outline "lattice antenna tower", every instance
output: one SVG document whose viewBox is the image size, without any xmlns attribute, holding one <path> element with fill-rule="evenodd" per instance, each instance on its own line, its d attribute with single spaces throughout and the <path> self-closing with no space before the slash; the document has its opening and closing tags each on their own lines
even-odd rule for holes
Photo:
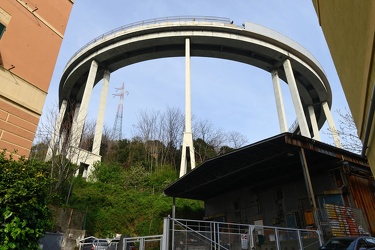
<svg viewBox="0 0 375 250">
<path fill-rule="evenodd" d="M 121 140 L 122 138 L 122 130 L 123 110 L 124 94 L 128 95 L 128 91 L 125 91 L 124 88 L 124 83 L 123 83 L 121 88 L 115 88 L 117 93 L 113 94 L 113 97 L 118 96 L 120 97 L 115 120 L 113 130 L 113 139 L 116 140 Z"/>
</svg>

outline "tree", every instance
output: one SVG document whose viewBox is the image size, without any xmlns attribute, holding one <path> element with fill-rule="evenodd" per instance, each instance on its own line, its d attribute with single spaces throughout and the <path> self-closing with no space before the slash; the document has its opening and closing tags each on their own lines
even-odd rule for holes
<svg viewBox="0 0 375 250">
<path fill-rule="evenodd" d="M 141 139 L 144 145 L 146 152 L 146 161 L 151 169 L 156 169 L 160 166 L 172 161 L 175 166 L 178 161 L 177 159 L 176 152 L 182 140 L 184 121 L 184 117 L 182 113 L 179 109 L 167 107 L 167 108 L 164 112 L 158 111 L 141 111 L 138 116 L 137 124 L 134 126 L 135 130 L 135 137 Z"/>
<path fill-rule="evenodd" d="M 176 170 L 180 160 L 181 152 L 180 148 L 184 129 L 184 115 L 179 109 L 168 107 L 164 112 L 158 111 L 143 111 L 139 113 L 137 124 L 134 126 L 136 138 L 140 138 L 144 146 L 146 153 L 144 162 L 152 169 L 157 170 L 159 166 L 170 165 L 175 166 Z M 240 147 L 244 145 L 249 140 L 243 135 L 234 131 L 226 133 L 221 129 L 215 128 L 211 122 L 207 120 L 200 120 L 193 118 L 193 125 L 192 130 L 194 138 L 194 147 L 197 163 L 200 163 L 208 159 Z"/>
<path fill-rule="evenodd" d="M 43 162 L 28 160 L 21 158 L 16 161 L 5 156 L 5 150 L 0 155 L 0 248 L 1 250 L 10 249 L 39 249 L 39 244 L 38 242 L 42 235 L 50 225 L 50 213 L 48 207 L 48 197 L 49 187 L 51 183 L 48 174 L 48 167 Z"/>
<path fill-rule="evenodd" d="M 166 147 L 165 159 L 163 160 L 163 164 L 167 164 L 168 162 L 174 166 L 176 166 L 180 161 L 180 150 L 178 150 L 180 147 L 182 139 L 185 120 L 184 115 L 180 109 L 176 108 L 167 107 L 167 109 L 164 113 L 163 126 L 163 142 L 165 143 Z"/>
<path fill-rule="evenodd" d="M 73 132 L 72 133 L 75 107 L 75 103 L 68 103 L 67 105 L 66 112 L 62 115 L 56 112 L 57 107 L 52 107 L 47 111 L 44 119 L 40 121 L 36 135 L 36 144 L 35 151 L 31 153 L 30 158 L 37 157 L 40 151 L 45 152 L 46 150 L 45 160 L 50 162 L 50 178 L 55 180 L 54 186 L 51 186 L 50 192 L 62 194 L 67 189 L 68 181 L 79 168 L 79 162 L 84 162 L 90 155 L 92 148 L 92 144 L 94 136 L 95 123 L 91 121 L 85 121 L 83 131 L 81 136 Z M 77 146 L 72 146 L 77 141 L 81 143 Z M 60 126 L 55 125 L 61 122 Z"/>
<path fill-rule="evenodd" d="M 220 151 L 220 148 L 224 145 L 226 140 L 226 136 L 224 132 L 220 129 L 216 129 L 210 121 L 206 120 L 199 120 L 194 122 L 193 127 L 194 145 L 197 163 L 201 163 L 210 158 L 217 156 Z"/>
<path fill-rule="evenodd" d="M 232 131 L 228 133 L 227 134 L 227 143 L 233 147 L 235 149 L 237 149 L 243 146 L 247 143 L 248 143 L 248 138 L 247 138 L 243 135 L 236 131 Z"/>
<path fill-rule="evenodd" d="M 194 144 L 196 159 L 197 163 L 199 164 L 207 160 L 216 156 L 217 156 L 218 152 L 215 149 L 215 147 L 205 142 L 203 139 L 199 138 L 195 140 L 194 139 Z"/>
<path fill-rule="evenodd" d="M 207 144 L 213 147 L 217 153 L 219 151 L 221 146 L 226 142 L 226 136 L 224 132 L 221 129 L 215 128 L 211 122 L 207 120 L 199 120 L 194 122 L 193 127 L 193 134 L 195 139 L 201 138 L 200 139 L 202 140 Z"/>
<path fill-rule="evenodd" d="M 353 118 L 350 111 L 346 109 L 345 108 L 345 113 L 340 110 L 336 110 L 336 111 L 340 118 L 339 121 L 339 128 L 335 131 L 339 136 L 340 137 L 343 148 L 347 150 L 355 153 L 360 154 L 362 150 L 362 143 L 358 136 L 357 129 Z M 330 130 L 331 132 L 331 129 L 327 129 Z"/>
</svg>

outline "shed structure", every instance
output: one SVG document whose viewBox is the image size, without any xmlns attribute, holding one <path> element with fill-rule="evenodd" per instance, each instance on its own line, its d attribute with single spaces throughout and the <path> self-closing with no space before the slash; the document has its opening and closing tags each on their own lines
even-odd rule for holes
<svg viewBox="0 0 375 250">
<path fill-rule="evenodd" d="M 254 143 L 231 152 L 209 160 L 192 170 L 165 189 L 165 195 L 178 198 L 185 198 L 205 201 L 205 220 L 273 226 L 292 228 L 315 228 L 321 230 L 325 237 L 344 235 L 352 235 L 368 233 L 375 235 L 375 215 L 374 204 L 375 182 L 366 159 L 354 153 L 305 137 L 289 133 L 283 133 L 273 137 Z"/>
</svg>

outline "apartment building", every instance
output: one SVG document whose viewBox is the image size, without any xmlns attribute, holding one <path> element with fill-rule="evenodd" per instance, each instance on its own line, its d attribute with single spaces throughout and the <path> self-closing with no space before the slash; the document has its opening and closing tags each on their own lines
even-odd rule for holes
<svg viewBox="0 0 375 250">
<path fill-rule="evenodd" d="M 7 153 L 12 153 L 14 157 L 24 156 L 28 157 L 42 111 L 55 65 L 74 0 L 55 0 L 51 1 L 33 0 L 2 0 L 0 4 L 0 149 L 6 149 Z"/>
</svg>

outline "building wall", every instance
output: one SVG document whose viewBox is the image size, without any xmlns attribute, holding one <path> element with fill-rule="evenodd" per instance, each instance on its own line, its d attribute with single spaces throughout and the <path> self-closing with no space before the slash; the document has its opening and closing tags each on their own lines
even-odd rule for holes
<svg viewBox="0 0 375 250">
<path fill-rule="evenodd" d="M 315 9 L 317 13 L 319 23 L 323 31 L 347 100 L 358 131 L 359 136 L 363 143 L 365 133 L 371 98 L 375 82 L 375 1 L 329 0 L 331 1 L 312 0 Z M 371 120 L 372 126 L 367 155 L 373 174 L 375 175 L 375 143 L 373 139 L 375 122 Z"/>
<path fill-rule="evenodd" d="M 221 195 L 212 199 L 205 201 L 205 207 L 206 217 L 208 218 L 217 219 L 214 217 L 225 217 L 224 221 L 234 223 L 245 223 L 254 224 L 255 221 L 262 220 L 264 225 L 273 226 L 271 225 L 282 226 L 286 226 L 286 225 L 281 218 L 280 223 L 273 224 L 273 219 L 280 217 L 284 217 L 284 213 L 288 213 L 294 211 L 298 208 L 297 199 L 307 199 L 306 187 L 303 180 L 294 183 L 291 185 L 276 186 L 262 189 L 258 191 L 255 191 L 248 187 Z"/>
<path fill-rule="evenodd" d="M 28 156 L 42 111 L 52 75 L 68 20 L 73 4 L 73 0 L 53 0 L 49 1 L 37 0 L 6 0 L 0 2 L 0 21 L 6 28 L 0 40 L 0 149 L 5 149 L 12 154 L 16 149 L 15 157 Z"/>
<path fill-rule="evenodd" d="M 308 197 L 307 188 L 302 174 L 301 177 L 292 182 L 286 182 L 280 185 L 264 187 L 256 191 L 249 187 L 223 194 L 205 201 L 205 212 L 206 219 L 237 223 L 253 224 L 257 221 L 262 221 L 262 225 L 271 226 L 301 228 L 308 228 L 314 225 L 313 210 Z M 367 229 L 373 232 L 372 221 L 374 217 L 373 212 L 368 214 L 369 210 L 373 210 L 360 205 L 358 199 L 364 200 L 363 204 L 367 205 L 372 203 L 375 200 L 369 195 L 361 195 L 359 191 L 355 191 L 353 187 L 348 188 L 351 192 L 343 191 L 342 186 L 345 183 L 349 184 L 349 178 L 347 174 L 349 171 L 337 170 L 326 171 L 311 175 L 311 180 L 315 196 L 318 209 L 325 209 L 324 203 L 337 205 L 355 208 L 359 208 L 367 214 Z M 375 184 L 374 180 L 370 181 L 368 178 L 356 177 L 360 180 L 371 184 L 366 184 L 367 186 Z"/>
</svg>

